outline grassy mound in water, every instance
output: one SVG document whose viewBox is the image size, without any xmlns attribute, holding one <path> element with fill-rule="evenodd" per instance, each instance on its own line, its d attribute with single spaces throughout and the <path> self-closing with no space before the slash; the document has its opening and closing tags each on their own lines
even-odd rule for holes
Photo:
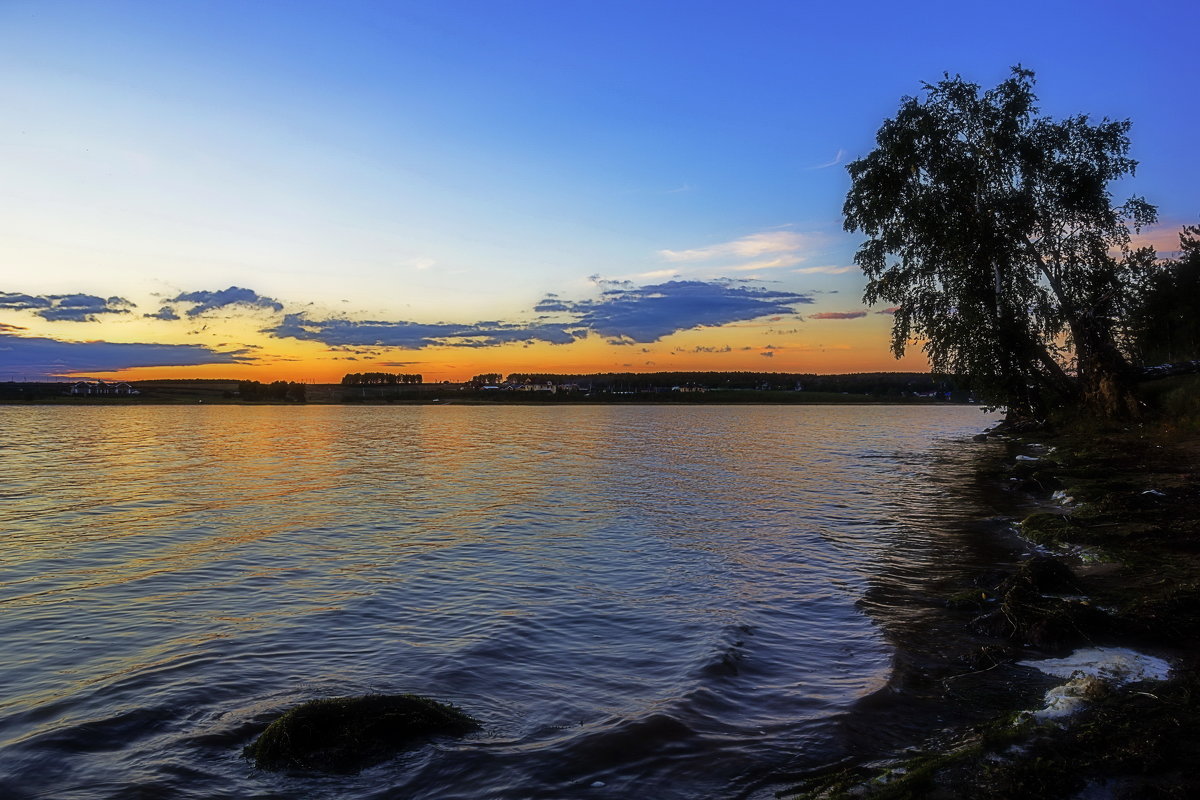
<svg viewBox="0 0 1200 800">
<path fill-rule="evenodd" d="M 256 767 L 269 770 L 298 769 L 337 773 L 351 773 L 383 760 L 416 743 L 435 735 L 463 735 L 479 728 L 478 722 L 457 708 L 417 695 L 369 695 L 360 697 L 338 697 L 313 700 L 289 710 L 276 720 L 252 743 L 244 749 L 243 755 L 254 760 Z"/>
</svg>

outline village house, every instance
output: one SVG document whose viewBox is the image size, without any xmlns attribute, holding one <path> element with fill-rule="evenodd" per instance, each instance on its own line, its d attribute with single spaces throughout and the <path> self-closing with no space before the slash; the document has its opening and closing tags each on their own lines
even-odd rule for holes
<svg viewBox="0 0 1200 800">
<path fill-rule="evenodd" d="M 80 381 L 72 384 L 69 394 L 77 396 L 133 396 L 141 393 L 126 382 L 110 383 L 100 380 L 95 381 Z"/>
</svg>

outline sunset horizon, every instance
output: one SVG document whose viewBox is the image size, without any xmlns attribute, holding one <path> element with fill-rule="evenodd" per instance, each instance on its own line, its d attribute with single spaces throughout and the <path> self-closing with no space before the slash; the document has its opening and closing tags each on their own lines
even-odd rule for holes
<svg viewBox="0 0 1200 800">
<path fill-rule="evenodd" d="M 1196 146 L 1197 0 L 811 3 L 770 0 L 0 0 L 0 534 L 0 676 L 0 798 L 373 800 L 615 800 L 1200 797 L 1200 163 Z"/>
<path fill-rule="evenodd" d="M 1034 4 L 1041 23 L 1027 27 L 1015 8 L 994 19 L 980 9 L 929 9 L 927 20 L 886 4 L 862 8 L 873 46 L 853 52 L 827 34 L 848 24 L 840 11 L 766 2 L 743 14 L 704 4 L 533 4 L 527 14 L 500 14 L 481 3 L 304 4 L 288 13 L 270 4 L 55 3 L 9 3 L 0 9 L 0 96 L 8 111 L 0 133 L 6 156 L 0 204 L 0 379 L 215 377 L 330 382 L 353 370 L 405 370 L 456 381 L 483 372 L 578 372 L 689 370 L 839 373 L 928 369 L 918 346 L 897 362 L 890 353 L 891 308 L 861 302 L 865 279 L 853 260 L 861 237 L 842 231 L 848 164 L 869 152 L 876 129 L 902 98 L 949 71 L 989 86 L 1019 63 L 1036 70 L 1045 113 L 1130 118 L 1138 174 L 1119 187 L 1160 206 L 1159 223 L 1140 235 L 1166 255 L 1176 250 L 1179 226 L 1197 219 L 1190 189 L 1200 178 L 1181 113 L 1186 43 L 1130 53 L 1119 75 L 1100 67 L 1125 33 L 1103 14 L 1077 16 L 1070 5 Z M 1160 40 L 1180 35 L 1167 8 L 1141 11 Z"/>
</svg>

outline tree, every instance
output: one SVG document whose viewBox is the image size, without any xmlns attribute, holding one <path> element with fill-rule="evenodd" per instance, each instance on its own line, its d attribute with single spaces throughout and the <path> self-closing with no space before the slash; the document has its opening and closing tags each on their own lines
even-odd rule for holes
<svg viewBox="0 0 1200 800">
<path fill-rule="evenodd" d="M 1200 225 L 1184 226 L 1180 234 L 1180 258 L 1162 261 L 1146 282 L 1144 296 L 1130 318 L 1128 328 L 1129 348 L 1141 364 L 1156 366 L 1168 362 L 1200 359 Z M 1156 373 L 1170 371 L 1159 368 Z"/>
<path fill-rule="evenodd" d="M 375 372 L 366 373 L 348 373 L 341 380 L 341 385 L 386 385 L 409 384 L 422 384 L 423 376 L 419 374 L 410 374 Z"/>
<path fill-rule="evenodd" d="M 903 98 L 898 113 L 878 130 L 876 150 L 847 166 L 853 182 L 844 206 L 845 229 L 868 235 L 854 258 L 868 278 L 864 300 L 895 305 L 892 348 L 898 358 L 915 339 L 921 341 L 935 371 L 971 377 L 976 394 L 1018 415 L 1042 415 L 1050 406 L 1079 400 L 1103 416 L 1136 415 L 1135 373 L 1117 345 L 1118 320 L 1135 303 L 1140 277 L 1153 264 L 1154 250 L 1132 248 L 1130 229 L 1154 222 L 1155 209 L 1139 197 L 1114 207 L 1107 184 L 1133 172 L 1136 164 L 1129 156 L 1128 121 L 1091 122 L 1085 115 L 1057 121 L 1037 113 L 1033 72 L 1016 66 L 1010 78 L 987 92 L 957 76 L 924 86 L 925 99 Z"/>
</svg>

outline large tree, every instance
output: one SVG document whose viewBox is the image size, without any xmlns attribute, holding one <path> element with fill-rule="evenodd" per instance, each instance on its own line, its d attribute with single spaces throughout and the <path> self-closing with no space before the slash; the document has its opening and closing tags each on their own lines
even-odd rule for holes
<svg viewBox="0 0 1200 800">
<path fill-rule="evenodd" d="M 1110 182 L 1132 173 L 1137 163 L 1129 157 L 1128 121 L 1091 121 L 1084 115 L 1056 121 L 1037 112 L 1033 72 L 1017 66 L 1008 80 L 986 91 L 956 75 L 924 86 L 924 98 L 903 98 L 898 113 L 878 130 L 876 150 L 847 166 L 853 182 L 844 206 L 845 228 L 868 235 L 855 257 L 868 279 L 864 300 L 894 305 L 893 350 L 898 357 L 915 341 L 921 342 L 935 370 L 970 376 L 982 397 L 1019 415 L 1041 415 L 1051 405 L 1079 400 L 1106 417 L 1137 414 L 1132 389 L 1134 373 L 1118 347 L 1116 322 L 1135 300 L 1141 274 L 1153 263 L 1153 250 L 1131 247 L 1131 230 L 1154 221 L 1155 209 L 1139 197 L 1115 206 L 1109 191 Z"/>
</svg>

